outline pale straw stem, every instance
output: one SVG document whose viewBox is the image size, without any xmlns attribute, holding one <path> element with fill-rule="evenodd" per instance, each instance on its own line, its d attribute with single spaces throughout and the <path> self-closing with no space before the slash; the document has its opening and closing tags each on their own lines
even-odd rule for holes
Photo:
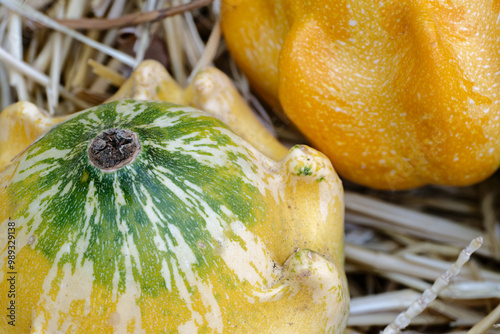
<svg viewBox="0 0 500 334">
<path fill-rule="evenodd" d="M 484 233 L 483 231 L 439 217 L 409 209 L 363 195 L 347 191 L 345 195 L 346 217 L 346 221 L 351 221 L 351 218 L 364 225 L 376 228 L 398 231 L 423 238 L 456 245 L 464 244 Z M 485 239 L 484 246 L 477 252 L 492 257 L 489 240 Z M 350 217 L 350 213 L 355 213 L 356 215 Z"/>
<path fill-rule="evenodd" d="M 163 24 L 170 63 L 172 64 L 172 75 L 181 86 L 185 86 L 187 79 L 184 67 L 185 63 L 184 58 L 184 42 L 180 34 L 182 30 L 182 16 L 175 16 L 173 17 L 169 17 L 163 21 Z M 180 1 L 172 1 L 171 6 L 179 5 Z"/>
<path fill-rule="evenodd" d="M 13 58 L 8 52 L 4 49 L 0 47 L 0 61 L 4 61 L 4 64 L 21 73 L 27 76 L 38 83 L 43 86 L 49 86 L 50 82 L 50 78 L 46 75 L 34 69 L 24 62 Z M 58 88 L 61 95 L 66 98 L 72 102 L 76 105 L 83 108 L 88 108 L 92 106 L 92 105 L 78 98 L 66 90 L 65 90 L 60 84 Z"/>
<path fill-rule="evenodd" d="M 90 46 L 134 68 L 135 68 L 137 63 L 135 59 L 120 51 L 114 49 L 108 46 L 93 40 L 80 33 L 77 32 L 64 26 L 47 16 L 20 2 L 13 0 L 0 0 L 0 3 L 11 10 L 25 17 L 72 37 L 77 40 Z"/>
<path fill-rule="evenodd" d="M 23 59 L 23 56 L 21 20 L 18 15 L 15 14 L 10 16 L 6 45 L 7 49 L 11 55 L 15 58 L 19 60 Z M 10 84 L 15 87 L 17 94 L 18 100 L 28 100 L 28 94 L 25 79 L 18 73 L 9 69 Z"/>
<path fill-rule="evenodd" d="M 213 60 L 217 52 L 217 48 L 218 48 L 221 37 L 220 21 L 218 20 L 215 24 L 212 30 L 202 55 L 193 69 L 188 79 L 189 83 L 195 75 L 204 67 L 210 64 Z"/>
<path fill-rule="evenodd" d="M 438 277 L 432 286 L 424 291 L 420 298 L 414 301 L 407 310 L 399 314 L 393 322 L 384 329 L 383 334 L 395 334 L 400 332 L 400 330 L 406 328 L 414 318 L 425 310 L 426 307 L 436 298 L 440 291 L 444 289 L 449 283 L 452 278 L 457 275 L 462 267 L 470 258 L 471 254 L 480 248 L 483 242 L 483 238 L 479 237 L 471 242 L 468 247 L 461 251 L 457 260 L 445 273 Z"/>
<path fill-rule="evenodd" d="M 145 53 L 149 44 L 150 38 L 150 29 L 151 23 L 147 22 L 138 27 L 139 33 L 139 37 L 135 44 L 136 50 L 135 49 L 136 56 L 136 63 L 139 64 L 144 58 Z M 154 10 L 157 4 L 156 0 L 146 0 L 143 8 L 143 12 L 148 12 Z"/>
<path fill-rule="evenodd" d="M 482 197 L 481 202 L 481 211 L 483 215 L 483 223 L 486 231 L 486 235 L 490 243 L 491 251 L 497 261 L 500 259 L 500 244 L 499 239 L 498 232 L 496 227 L 497 223 L 495 211 L 495 199 L 497 194 L 496 190 L 488 189 Z"/>
<path fill-rule="evenodd" d="M 496 322 L 500 321 L 500 303 L 495 309 L 484 318 L 480 321 L 467 332 L 467 334 L 481 334 L 485 333 L 494 326 Z"/>
</svg>

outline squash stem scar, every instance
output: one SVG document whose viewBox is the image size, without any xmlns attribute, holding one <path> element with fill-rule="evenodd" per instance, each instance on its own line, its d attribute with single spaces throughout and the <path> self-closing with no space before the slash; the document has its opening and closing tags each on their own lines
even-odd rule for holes
<svg viewBox="0 0 500 334">
<path fill-rule="evenodd" d="M 134 161 L 141 149 L 141 146 L 136 133 L 131 131 L 117 128 L 112 128 L 102 132 L 93 139 L 90 144 L 88 150 L 88 156 L 92 165 L 100 169 L 104 172 L 113 172 Z"/>
</svg>

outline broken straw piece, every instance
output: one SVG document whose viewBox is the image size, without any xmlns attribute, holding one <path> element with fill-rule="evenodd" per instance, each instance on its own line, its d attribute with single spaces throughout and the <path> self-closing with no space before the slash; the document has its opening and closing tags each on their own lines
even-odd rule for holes
<svg viewBox="0 0 500 334">
<path fill-rule="evenodd" d="M 386 327 L 382 333 L 385 334 L 395 334 L 400 332 L 400 330 L 405 328 L 410 324 L 411 320 L 422 312 L 427 306 L 430 303 L 436 298 L 439 292 L 447 286 L 452 278 L 457 275 L 462 267 L 470 258 L 471 254 L 481 247 L 483 241 L 482 237 L 478 237 L 471 242 L 468 247 L 462 250 L 457 260 L 445 273 L 438 277 L 432 286 L 424 291 L 420 298 L 413 302 L 406 311 L 399 314 L 393 322 Z"/>
</svg>

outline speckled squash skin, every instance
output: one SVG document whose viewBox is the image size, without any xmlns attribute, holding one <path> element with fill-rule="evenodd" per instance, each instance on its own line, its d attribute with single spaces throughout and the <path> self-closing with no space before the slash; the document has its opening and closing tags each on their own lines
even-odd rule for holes
<svg viewBox="0 0 500 334">
<path fill-rule="evenodd" d="M 313 1 L 291 0 L 222 0 L 222 28 L 230 51 L 253 85 L 273 107 L 280 107 L 313 144 L 330 158 L 339 174 L 358 183 L 381 189 L 406 189 L 428 184 L 469 185 L 485 179 L 496 170 L 500 163 L 499 47 L 500 28 L 498 21 L 500 6 L 498 1 L 342 1 L 323 0 Z"/>
<path fill-rule="evenodd" d="M 77 113 L 52 129 L 27 148 L 0 173 L 0 307 L 5 311 L 13 301 L 15 308 L 15 326 L 0 321 L 1 333 L 195 333 L 342 333 L 346 325 L 349 299 L 343 267 L 343 196 L 341 183 L 327 158 L 308 146 L 294 146 L 280 162 L 268 158 L 235 134 L 221 121 L 197 109 L 163 102 L 142 102 L 134 100 L 119 100 Z M 141 149 L 134 161 L 113 172 L 104 172 L 89 161 L 87 150 L 93 139 L 104 130 L 118 127 L 137 134 Z M 14 276 L 15 297 L 8 297 L 13 285 L 10 276 Z"/>
</svg>

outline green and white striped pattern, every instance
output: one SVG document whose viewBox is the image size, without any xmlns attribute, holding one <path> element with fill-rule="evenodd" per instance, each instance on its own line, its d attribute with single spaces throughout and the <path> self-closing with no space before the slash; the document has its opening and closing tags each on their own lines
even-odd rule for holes
<svg viewBox="0 0 500 334">
<path fill-rule="evenodd" d="M 282 163 L 270 161 L 237 136 L 220 121 L 196 109 L 160 102 L 142 102 L 123 100 L 102 105 L 77 114 L 47 133 L 28 148 L 1 175 L 0 199 L 5 198 L 7 203 L 0 203 L 5 219 L 0 226 L 0 280 L 6 281 L 6 240 L 8 221 L 15 222 L 19 295 L 26 296 L 18 304 L 28 308 L 18 318 L 37 333 L 85 333 L 92 330 L 104 333 L 219 332 L 246 323 L 247 315 L 236 307 L 241 304 L 255 320 L 273 326 L 274 317 L 285 317 L 290 297 L 305 301 L 324 323 L 321 328 L 344 328 L 345 320 L 338 322 L 331 314 L 347 312 L 346 292 L 343 277 L 334 264 L 319 256 L 299 252 L 284 270 L 283 261 L 296 249 L 280 250 L 279 244 L 289 239 L 285 233 L 296 235 L 290 244 L 311 245 L 300 236 L 301 220 L 293 218 L 300 211 L 286 197 L 290 191 L 285 184 L 296 187 L 303 178 L 311 178 L 312 187 L 319 192 L 304 202 L 317 207 L 318 220 L 313 228 L 326 228 L 319 238 L 341 229 L 327 225 L 332 214 L 341 214 L 339 182 L 327 160 L 315 158 L 303 147 L 296 146 Z M 87 151 L 92 140 L 105 130 L 114 128 L 129 130 L 137 134 L 141 149 L 135 160 L 112 172 L 104 172 L 90 163 Z M 326 242 L 325 250 L 336 255 L 339 247 Z M 299 174 L 296 169 L 305 163 L 311 172 Z M 296 268 L 301 268 L 313 283 L 307 283 Z M 288 254 L 277 262 L 275 252 Z M 259 303 L 267 303 L 269 310 L 259 309 Z M 9 301 L 0 296 L 2 307 Z M 269 239 L 276 243 L 270 252 Z"/>
<path fill-rule="evenodd" d="M 44 283 L 47 287 L 64 278 L 58 271 L 85 273 L 78 281 L 82 284 L 97 283 L 119 295 L 131 288 L 140 291 L 141 298 L 157 296 L 167 290 L 182 294 L 178 280 L 189 282 L 185 289 L 196 289 L 198 281 L 203 281 L 207 273 L 218 271 L 228 273 L 220 249 L 232 245 L 240 249 L 227 250 L 241 252 L 248 246 L 241 233 L 266 213 L 266 207 L 260 192 L 255 183 L 257 168 L 248 157 L 249 153 L 241 144 L 238 138 L 221 122 L 197 110 L 158 102 L 137 103 L 131 100 L 106 104 L 79 114 L 49 132 L 29 148 L 15 164 L 16 173 L 9 186 L 9 198 L 17 207 L 11 219 L 17 222 L 20 247 L 30 247 L 42 253 L 54 268 Z M 105 173 L 90 164 L 87 151 L 90 141 L 104 130 L 117 127 L 137 133 L 142 149 L 135 161 L 113 173 Z M 243 270 L 235 270 L 234 274 L 221 277 L 227 289 L 232 289 L 240 278 L 237 274 Z M 257 280 L 256 270 L 229 259 L 228 263 L 244 268 L 246 279 Z M 36 242 L 27 246 L 28 238 L 36 235 Z"/>
</svg>

